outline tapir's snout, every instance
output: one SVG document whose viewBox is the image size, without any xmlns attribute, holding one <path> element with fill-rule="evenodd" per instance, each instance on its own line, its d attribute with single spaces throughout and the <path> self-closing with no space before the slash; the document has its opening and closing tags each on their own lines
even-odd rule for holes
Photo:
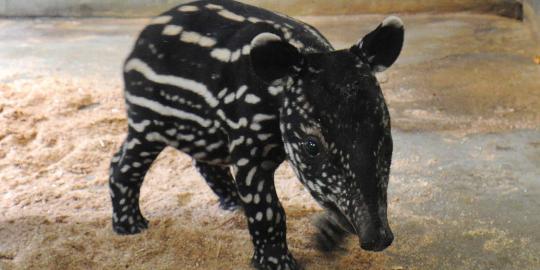
<svg viewBox="0 0 540 270">
<path fill-rule="evenodd" d="M 373 251 L 377 252 L 382 251 L 391 245 L 394 239 L 394 236 L 389 226 L 385 226 L 378 229 L 373 227 L 367 229 L 360 237 L 360 245 L 362 249 L 369 251 Z"/>
</svg>

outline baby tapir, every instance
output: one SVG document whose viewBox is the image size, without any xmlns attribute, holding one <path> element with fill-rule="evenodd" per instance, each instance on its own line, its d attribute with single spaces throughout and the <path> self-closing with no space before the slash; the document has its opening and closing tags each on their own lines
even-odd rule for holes
<svg viewBox="0 0 540 270">
<path fill-rule="evenodd" d="M 128 136 L 112 161 L 110 175 L 110 192 L 113 209 L 113 230 L 121 234 L 135 234 L 149 226 L 139 207 L 139 192 L 147 171 L 160 152 L 167 146 L 171 146 L 191 156 L 198 170 L 219 198 L 221 207 L 225 209 L 243 208 L 254 247 L 252 262 L 257 269 L 299 269 L 298 265 L 288 249 L 286 238 L 286 216 L 274 188 L 274 172 L 285 159 L 289 160 L 298 178 L 328 214 L 319 223 L 319 246 L 324 250 L 333 250 L 348 233 L 358 235 L 362 249 L 381 251 L 391 244 L 393 236 L 387 221 L 387 188 L 392 151 L 392 143 L 389 114 L 380 88 L 374 74 L 385 69 L 395 62 L 402 48 L 404 29 L 400 19 L 393 16 L 387 18 L 374 30 L 348 49 L 336 51 L 324 37 L 313 27 L 291 18 L 230 0 L 193 2 L 176 7 L 156 18 L 143 30 L 124 66 L 125 91 L 128 119 Z"/>
</svg>

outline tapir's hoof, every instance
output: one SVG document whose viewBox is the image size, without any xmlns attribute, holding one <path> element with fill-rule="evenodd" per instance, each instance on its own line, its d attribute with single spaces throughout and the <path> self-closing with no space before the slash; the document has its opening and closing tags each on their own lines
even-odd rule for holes
<svg viewBox="0 0 540 270">
<path fill-rule="evenodd" d="M 252 258 L 251 264 L 255 269 L 260 270 L 275 270 L 279 269 L 284 270 L 304 270 L 304 268 L 296 261 L 292 255 L 288 254 L 287 256 L 275 258 L 274 257 L 261 259 L 257 260 L 254 258 Z"/>
<path fill-rule="evenodd" d="M 226 200 L 220 199 L 220 202 L 219 207 L 224 210 L 233 212 L 239 209 L 241 209 L 241 205 L 238 201 L 234 199 L 230 199 Z"/>
<path fill-rule="evenodd" d="M 148 225 L 149 223 L 142 215 L 134 218 L 128 218 L 122 222 L 114 222 L 114 219 L 113 222 L 113 229 L 117 234 L 124 235 L 128 235 L 137 234 L 143 231 L 144 230 L 148 229 Z"/>
</svg>

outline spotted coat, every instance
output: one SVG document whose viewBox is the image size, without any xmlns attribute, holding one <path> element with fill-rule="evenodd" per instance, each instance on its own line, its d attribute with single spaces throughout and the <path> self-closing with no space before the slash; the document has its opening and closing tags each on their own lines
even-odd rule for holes
<svg viewBox="0 0 540 270">
<path fill-rule="evenodd" d="M 219 198 L 222 208 L 231 210 L 241 207 L 245 213 L 254 248 L 252 263 L 257 269 L 299 269 L 289 250 L 286 240 L 286 216 L 277 196 L 273 179 L 274 172 L 285 159 L 289 160 L 299 179 L 318 202 L 328 211 L 318 224 L 320 231 L 318 238 L 323 250 L 333 250 L 348 233 L 360 236 L 364 249 L 379 250 L 389 245 L 392 237 L 386 217 L 386 192 L 392 147 L 388 112 L 378 84 L 373 74 L 391 65 L 398 56 L 403 38 L 403 28 L 398 18 L 392 16 L 350 49 L 335 51 L 328 41 L 313 27 L 286 16 L 229 0 L 194 2 L 178 6 L 153 19 L 140 35 L 124 66 L 125 96 L 128 118 L 128 136 L 112 160 L 110 174 L 110 192 L 113 209 L 113 229 L 119 234 L 135 234 L 148 227 L 148 222 L 141 213 L 139 206 L 140 187 L 151 164 L 166 146 L 173 147 L 191 156 L 195 166 Z"/>
</svg>

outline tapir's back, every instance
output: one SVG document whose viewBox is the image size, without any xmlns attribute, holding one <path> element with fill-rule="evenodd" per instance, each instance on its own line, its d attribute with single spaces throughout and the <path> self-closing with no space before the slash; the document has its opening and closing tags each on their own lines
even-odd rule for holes
<svg viewBox="0 0 540 270">
<path fill-rule="evenodd" d="M 128 60 L 135 57 L 145 63 L 149 63 L 153 68 L 172 75 L 181 75 L 199 81 L 203 81 L 209 85 L 220 81 L 223 76 L 223 69 L 240 65 L 249 53 L 249 45 L 254 36 L 269 29 L 281 36 L 302 51 L 311 52 L 329 51 L 333 48 L 328 42 L 317 30 L 310 26 L 283 15 L 276 14 L 260 8 L 229 0 L 210 0 L 208 1 L 198 1 L 178 6 L 155 18 L 142 32 Z"/>
</svg>

